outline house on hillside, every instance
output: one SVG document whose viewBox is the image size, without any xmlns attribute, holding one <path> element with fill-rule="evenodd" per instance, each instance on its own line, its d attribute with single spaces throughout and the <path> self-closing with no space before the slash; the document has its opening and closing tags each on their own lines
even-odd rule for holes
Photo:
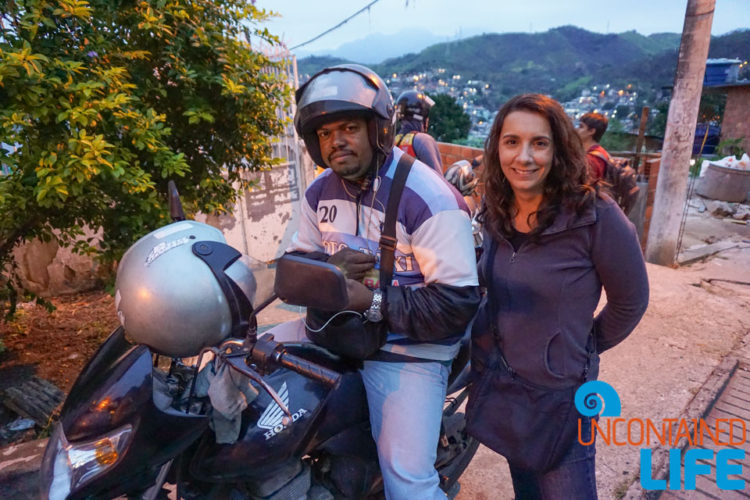
<svg viewBox="0 0 750 500">
<path fill-rule="evenodd" d="M 707 59 L 703 93 L 721 93 L 726 94 L 726 103 L 721 125 L 721 140 L 742 138 L 742 144 L 744 151 L 750 153 L 750 80 L 738 78 L 742 72 L 747 71 L 748 61 L 742 61 L 738 59 Z"/>
</svg>

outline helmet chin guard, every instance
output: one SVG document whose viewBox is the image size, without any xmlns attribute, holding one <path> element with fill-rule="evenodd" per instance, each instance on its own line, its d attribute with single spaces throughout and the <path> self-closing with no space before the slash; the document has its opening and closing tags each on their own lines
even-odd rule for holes
<svg viewBox="0 0 750 500">
<path fill-rule="evenodd" d="M 243 292 L 229 277 L 225 272 L 231 265 L 241 257 L 241 253 L 235 249 L 224 243 L 213 241 L 203 241 L 192 244 L 192 252 L 208 266 L 216 279 L 229 304 L 232 325 L 229 337 L 241 337 L 245 335 L 249 326 L 249 317 L 252 312 L 252 306 Z"/>
</svg>

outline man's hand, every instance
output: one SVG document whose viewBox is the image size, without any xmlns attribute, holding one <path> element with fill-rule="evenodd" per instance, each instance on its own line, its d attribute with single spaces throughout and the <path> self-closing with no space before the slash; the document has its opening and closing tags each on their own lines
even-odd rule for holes
<svg viewBox="0 0 750 500">
<path fill-rule="evenodd" d="M 328 258 L 327 262 L 340 268 L 348 279 L 353 280 L 361 281 L 365 276 L 368 270 L 373 269 L 375 262 L 375 256 L 354 250 L 350 248 L 344 248 Z"/>
<path fill-rule="evenodd" d="M 372 305 L 373 295 L 372 291 L 360 282 L 351 279 L 347 279 L 347 292 L 349 300 L 347 307 L 347 309 L 359 312 L 362 312 L 368 309 Z"/>
</svg>

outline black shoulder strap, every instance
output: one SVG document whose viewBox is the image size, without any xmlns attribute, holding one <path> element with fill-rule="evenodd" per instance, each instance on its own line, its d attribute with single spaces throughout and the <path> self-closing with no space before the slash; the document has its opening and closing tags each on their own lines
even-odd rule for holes
<svg viewBox="0 0 750 500">
<path fill-rule="evenodd" d="M 509 373 L 514 373 L 512 369 L 505 358 L 500 345 L 501 341 L 496 322 L 497 316 L 494 291 L 492 289 L 493 283 L 495 254 L 497 247 L 497 243 L 495 237 L 490 237 L 489 247 L 486 251 L 487 264 L 486 265 L 486 274 L 487 278 L 486 289 L 486 302 L 490 312 L 490 328 L 493 338 L 496 351 L 491 354 L 491 363 L 495 363 L 497 360 L 502 363 Z"/>
<path fill-rule="evenodd" d="M 396 224 L 398 212 L 398 208 L 403 190 L 412 165 L 415 160 L 410 156 L 406 154 L 402 154 L 398 162 L 392 183 L 385 214 L 384 224 L 379 242 L 381 251 L 380 268 L 380 288 L 383 289 L 391 283 L 393 273 L 394 261 L 394 254 L 397 242 L 396 235 Z"/>
</svg>

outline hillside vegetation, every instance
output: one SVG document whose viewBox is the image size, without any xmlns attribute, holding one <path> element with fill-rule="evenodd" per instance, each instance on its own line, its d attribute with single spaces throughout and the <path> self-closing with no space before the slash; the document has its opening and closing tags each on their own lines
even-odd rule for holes
<svg viewBox="0 0 750 500">
<path fill-rule="evenodd" d="M 510 96 L 523 92 L 540 92 L 550 94 L 560 100 L 567 100 L 579 94 L 580 90 L 591 84 L 606 83 L 621 86 L 632 84 L 642 97 L 647 97 L 664 87 L 672 85 L 677 61 L 680 33 L 662 33 L 645 36 L 633 31 L 616 34 L 601 34 L 570 26 L 564 26 L 541 33 L 519 33 L 485 34 L 453 42 L 432 45 L 421 52 L 387 60 L 371 67 L 381 75 L 424 72 L 444 68 L 447 76 L 460 74 L 464 80 L 471 79 L 483 80 L 490 84 L 488 92 L 481 98 L 485 105 L 495 107 Z M 750 30 L 740 30 L 711 39 L 709 58 L 725 57 L 746 60 L 750 57 Z M 301 78 L 327 66 L 351 61 L 327 57 L 310 57 L 298 61 Z"/>
</svg>

